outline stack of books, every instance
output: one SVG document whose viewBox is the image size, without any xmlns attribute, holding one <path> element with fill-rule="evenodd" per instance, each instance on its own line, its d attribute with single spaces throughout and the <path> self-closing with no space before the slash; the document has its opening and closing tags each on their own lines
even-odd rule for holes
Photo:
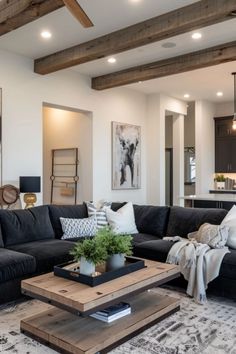
<svg viewBox="0 0 236 354">
<path fill-rule="evenodd" d="M 118 319 L 131 313 L 131 308 L 129 304 L 124 302 L 121 302 L 113 306 L 110 306 L 106 308 L 105 309 L 92 314 L 90 316 L 94 318 L 102 321 L 108 323 L 112 322 Z"/>
<path fill-rule="evenodd" d="M 236 180 L 227 177 L 225 180 L 225 189 L 228 190 L 232 190 L 234 189 L 235 181 Z"/>
</svg>

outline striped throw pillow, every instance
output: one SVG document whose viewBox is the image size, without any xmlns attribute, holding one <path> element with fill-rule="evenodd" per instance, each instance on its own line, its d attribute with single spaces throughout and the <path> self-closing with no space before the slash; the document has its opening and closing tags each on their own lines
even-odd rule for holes
<svg viewBox="0 0 236 354">
<path fill-rule="evenodd" d="M 94 216 L 96 217 L 97 224 L 97 228 L 99 229 L 109 224 L 108 223 L 106 215 L 106 210 L 111 208 L 111 202 L 110 202 L 105 201 L 101 203 L 100 206 L 96 206 L 95 203 L 91 202 L 86 202 L 88 213 L 88 215 L 89 217 Z"/>
</svg>

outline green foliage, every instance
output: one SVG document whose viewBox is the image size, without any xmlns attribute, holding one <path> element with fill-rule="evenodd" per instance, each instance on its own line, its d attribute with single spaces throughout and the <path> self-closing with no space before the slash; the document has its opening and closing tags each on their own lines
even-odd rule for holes
<svg viewBox="0 0 236 354">
<path fill-rule="evenodd" d="M 75 247 L 71 250 L 70 254 L 74 256 L 74 261 L 79 261 L 81 257 L 83 257 L 87 260 L 95 264 L 95 265 L 100 264 L 106 261 L 107 257 L 107 253 L 106 248 L 102 244 L 100 240 L 95 237 L 92 239 L 86 239 L 82 241 L 76 243 Z"/>
<path fill-rule="evenodd" d="M 130 235 L 126 235 L 116 234 L 108 227 L 104 227 L 97 231 L 96 238 L 106 249 L 108 256 L 110 256 L 114 254 L 120 254 L 131 255 L 132 253 L 132 238 Z"/>
<path fill-rule="evenodd" d="M 217 174 L 215 177 L 214 181 L 219 182 L 225 182 L 226 179 L 225 178 L 223 174 Z"/>
<path fill-rule="evenodd" d="M 74 261 L 79 261 L 81 257 L 85 258 L 89 261 L 94 263 L 95 265 L 100 264 L 106 261 L 108 257 L 114 254 L 119 254 L 132 255 L 132 237 L 129 235 L 118 235 L 113 232 L 108 226 L 103 228 L 99 229 L 95 237 L 91 239 L 86 239 L 82 241 L 77 242 L 73 249 L 69 253 L 74 256 Z"/>
</svg>

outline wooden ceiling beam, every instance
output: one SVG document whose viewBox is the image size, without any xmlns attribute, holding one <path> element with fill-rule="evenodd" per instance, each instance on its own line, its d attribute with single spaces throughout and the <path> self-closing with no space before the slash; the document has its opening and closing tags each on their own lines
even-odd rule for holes
<svg viewBox="0 0 236 354">
<path fill-rule="evenodd" d="M 228 62 L 236 60 L 236 41 L 227 43 L 198 51 L 167 59 L 143 65 L 138 66 L 120 71 L 105 75 L 93 78 L 92 81 L 92 88 L 98 90 L 102 90 L 139 82 L 140 81 L 144 81 L 181 73 Z"/>
<path fill-rule="evenodd" d="M 5 34 L 37 19 L 58 9 L 64 6 L 63 0 L 4 0 L 0 1 L 0 35 Z"/>
<path fill-rule="evenodd" d="M 67 8 L 76 19 L 86 28 L 92 27 L 94 26 L 92 22 L 83 9 L 76 0 L 63 0 L 64 3 Z"/>
<path fill-rule="evenodd" d="M 197 2 L 170 12 L 150 19 L 92 40 L 35 60 L 35 64 L 34 69 L 36 73 L 42 74 L 46 74 L 87 62 L 132 49 L 184 33 L 233 18 L 232 13 L 236 12 L 236 0 L 202 0 Z"/>
</svg>

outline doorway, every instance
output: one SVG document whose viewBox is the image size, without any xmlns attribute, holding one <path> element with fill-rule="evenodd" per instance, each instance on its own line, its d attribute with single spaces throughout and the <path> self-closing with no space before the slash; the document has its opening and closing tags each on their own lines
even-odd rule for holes
<svg viewBox="0 0 236 354">
<path fill-rule="evenodd" d="M 184 148 L 184 195 L 194 195 L 196 191 L 195 192 L 196 174 L 195 141 L 195 102 L 189 102 L 188 107 L 187 114 L 184 121 L 184 143 L 185 141 Z"/>
<path fill-rule="evenodd" d="M 170 206 L 174 205 L 173 204 L 173 116 L 171 115 L 166 115 L 165 120 L 165 205 Z"/>
<path fill-rule="evenodd" d="M 92 200 L 93 196 L 92 139 L 92 113 L 87 111 L 78 110 L 72 108 L 44 103 L 43 106 L 43 204 L 50 204 L 51 200 L 52 176 L 52 152 L 58 149 L 68 151 L 72 148 L 78 150 L 78 170 L 77 172 L 79 177 L 76 191 L 75 184 L 69 182 L 73 181 L 73 171 L 67 172 L 71 164 L 69 160 L 72 157 L 64 156 L 60 157 L 63 161 L 63 165 L 60 160 L 57 167 L 61 171 L 58 173 L 62 178 L 55 179 L 53 184 L 54 192 L 53 204 L 58 204 L 71 205 L 75 203 L 76 198 L 78 205 L 85 200 Z M 68 175 L 72 176 L 71 178 L 67 178 Z"/>
<path fill-rule="evenodd" d="M 165 204 L 168 206 L 172 206 L 173 204 L 173 148 L 166 148 L 165 151 L 165 195 Z"/>
</svg>

